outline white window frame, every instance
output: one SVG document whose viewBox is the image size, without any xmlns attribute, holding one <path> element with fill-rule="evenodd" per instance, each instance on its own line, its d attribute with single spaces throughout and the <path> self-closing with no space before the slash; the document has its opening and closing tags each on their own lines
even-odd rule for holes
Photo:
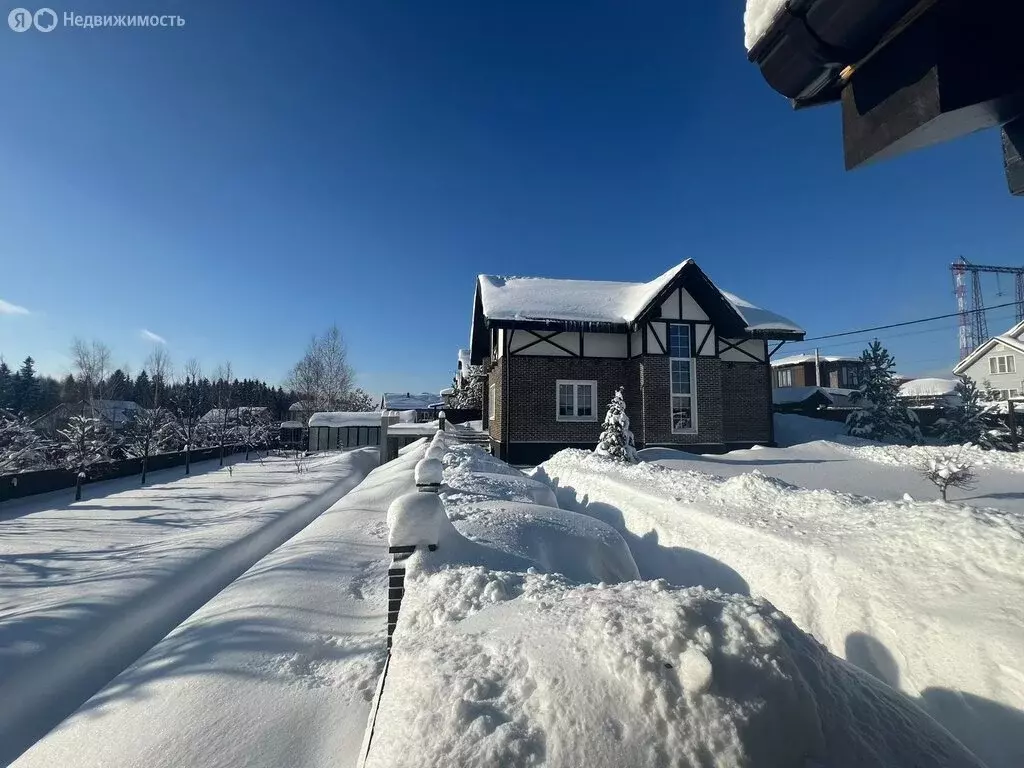
<svg viewBox="0 0 1024 768">
<path fill-rule="evenodd" d="M 1011 374 L 1015 373 L 1015 362 L 1014 355 L 1010 354 L 1004 355 L 993 355 L 988 358 L 989 362 L 990 374 Z M 1003 370 L 998 369 L 1001 362 L 1003 366 Z"/>
<path fill-rule="evenodd" d="M 492 382 L 489 386 L 489 421 L 495 421 L 496 417 L 496 384 Z"/>
<path fill-rule="evenodd" d="M 596 422 L 598 418 L 597 413 L 598 403 L 597 380 L 556 380 L 555 415 L 557 422 Z M 561 386 L 573 386 L 573 416 L 565 416 L 560 414 L 559 402 Z M 591 390 L 591 416 L 578 416 L 579 404 L 578 391 L 585 387 Z"/>
<path fill-rule="evenodd" d="M 694 341 L 693 326 L 685 323 L 670 323 L 666 331 L 666 344 L 669 354 L 669 415 L 671 434 L 696 434 L 698 430 L 697 388 L 696 375 L 696 360 L 694 356 Z M 671 325 L 679 325 L 687 328 L 689 335 L 689 349 L 690 357 L 671 357 Z M 672 370 L 674 361 L 683 361 L 689 363 L 689 376 L 690 392 L 684 395 L 674 394 Z M 686 398 L 690 399 L 691 427 L 684 429 L 676 429 L 673 415 L 673 411 L 676 398 Z"/>
<path fill-rule="evenodd" d="M 793 387 L 793 372 L 791 368 L 786 368 L 777 370 L 777 387 Z"/>
</svg>

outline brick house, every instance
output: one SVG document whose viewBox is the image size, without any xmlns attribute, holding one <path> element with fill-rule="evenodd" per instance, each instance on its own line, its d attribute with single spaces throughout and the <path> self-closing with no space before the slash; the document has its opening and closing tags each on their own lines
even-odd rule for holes
<svg viewBox="0 0 1024 768">
<path fill-rule="evenodd" d="M 719 452 L 773 442 L 771 373 L 768 341 L 801 340 L 805 332 L 791 321 L 720 290 L 692 260 L 687 260 L 647 284 L 538 278 L 510 278 L 480 275 L 476 286 L 470 348 L 472 365 L 487 365 L 487 387 L 482 416 L 495 454 L 514 464 L 537 464 L 565 447 L 593 448 L 598 439 L 605 410 L 616 388 L 622 385 L 637 447 L 667 447 L 704 452 Z"/>
<path fill-rule="evenodd" d="M 866 376 L 866 366 L 859 357 L 826 356 L 822 355 L 817 356 L 818 368 L 818 376 L 815 371 L 816 356 L 812 354 L 801 354 L 772 360 L 773 380 L 775 387 L 802 387 L 819 386 L 828 388 L 857 389 Z"/>
</svg>

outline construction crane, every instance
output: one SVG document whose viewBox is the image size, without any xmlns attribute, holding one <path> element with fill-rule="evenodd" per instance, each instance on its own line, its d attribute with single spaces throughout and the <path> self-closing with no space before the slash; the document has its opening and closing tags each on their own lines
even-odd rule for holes
<svg viewBox="0 0 1024 768">
<path fill-rule="evenodd" d="M 1011 267 L 973 264 L 961 256 L 951 265 L 954 287 L 959 315 L 959 338 L 960 360 L 964 359 L 989 338 L 981 280 L 981 273 L 1010 274 L 1014 276 L 1016 303 L 1016 322 L 1024 321 L 1024 267 Z M 969 299 L 966 282 L 969 273 L 971 281 L 971 294 Z"/>
</svg>

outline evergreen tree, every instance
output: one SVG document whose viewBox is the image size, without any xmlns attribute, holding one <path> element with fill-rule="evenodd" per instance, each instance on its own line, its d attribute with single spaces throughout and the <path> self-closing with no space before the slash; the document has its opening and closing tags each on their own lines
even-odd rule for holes
<svg viewBox="0 0 1024 768">
<path fill-rule="evenodd" d="M 626 411 L 622 386 L 616 390 L 613 400 L 609 405 L 603 424 L 603 430 L 594 453 L 617 461 L 633 463 L 637 461 L 637 457 L 633 434 L 630 429 L 630 421 Z"/>
<path fill-rule="evenodd" d="M 45 468 L 47 463 L 46 456 L 47 444 L 23 416 L 9 410 L 0 410 L 0 475 Z"/>
<path fill-rule="evenodd" d="M 133 389 L 129 380 L 121 369 L 116 369 L 107 380 L 105 389 L 108 399 L 120 401 L 130 399 Z"/>
<path fill-rule="evenodd" d="M 454 408 L 467 409 L 482 408 L 485 382 L 486 378 L 482 366 L 474 366 L 470 365 L 464 373 L 462 386 L 458 386 L 458 376 L 453 381 L 455 392 L 452 400 Z"/>
<path fill-rule="evenodd" d="M 862 354 L 861 360 L 866 369 L 866 373 L 858 391 L 851 394 L 851 403 L 857 408 L 847 417 L 846 426 L 850 435 L 882 441 L 909 444 L 921 442 L 922 438 L 917 416 L 902 404 L 898 398 L 899 386 L 893 374 L 895 360 L 876 339 Z"/>
<path fill-rule="evenodd" d="M 78 383 L 72 374 L 68 374 L 61 384 L 60 391 L 60 396 L 61 402 L 70 404 L 77 402 L 82 399 Z"/>
<path fill-rule="evenodd" d="M 65 429 L 59 431 L 60 442 L 63 449 L 62 462 L 65 468 L 76 474 L 76 501 L 81 500 L 81 489 L 90 467 L 96 463 L 106 459 L 108 450 L 107 440 L 98 419 L 84 416 L 72 416 Z"/>
<path fill-rule="evenodd" d="M 961 376 L 956 391 L 961 403 L 950 411 L 948 416 L 936 422 L 936 427 L 940 429 L 942 441 L 948 444 L 956 445 L 971 443 L 985 449 L 994 450 L 1013 450 L 1009 431 L 999 412 L 999 406 L 989 398 L 984 398 L 973 380 L 966 376 Z"/>
<path fill-rule="evenodd" d="M 23 413 L 32 414 L 37 412 L 40 398 L 39 383 L 36 378 L 33 359 L 30 355 L 24 360 L 22 365 L 15 377 L 14 386 L 14 402 L 15 408 Z"/>
<path fill-rule="evenodd" d="M 14 397 L 13 390 L 13 377 L 10 368 L 4 360 L 0 359 L 0 409 L 12 409 Z"/>
<path fill-rule="evenodd" d="M 144 408 L 149 408 L 153 406 L 153 398 L 152 385 L 147 373 L 144 368 L 139 374 L 133 385 L 133 390 L 132 399 L 138 404 Z"/>
</svg>

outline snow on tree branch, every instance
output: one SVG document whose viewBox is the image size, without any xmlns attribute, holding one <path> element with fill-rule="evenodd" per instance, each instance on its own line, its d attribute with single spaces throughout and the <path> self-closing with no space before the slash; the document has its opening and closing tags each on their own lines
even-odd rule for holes
<svg viewBox="0 0 1024 768">
<path fill-rule="evenodd" d="M 622 386 L 616 390 L 612 401 L 609 405 L 603 424 L 603 430 L 594 454 L 622 462 L 634 463 L 638 460 L 634 442 L 634 436 L 630 429 L 630 421 L 627 415 Z"/>
</svg>

